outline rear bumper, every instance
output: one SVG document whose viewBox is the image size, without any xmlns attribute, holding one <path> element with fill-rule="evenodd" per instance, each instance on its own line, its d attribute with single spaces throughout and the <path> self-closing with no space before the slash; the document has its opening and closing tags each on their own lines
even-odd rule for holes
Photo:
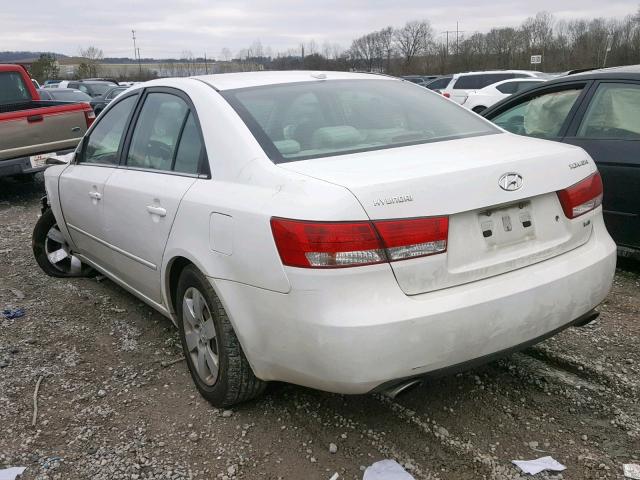
<svg viewBox="0 0 640 480">
<path fill-rule="evenodd" d="M 0 160 L 0 177 L 34 173 L 45 170 L 47 166 L 32 168 L 30 160 L 30 156 L 26 156 L 13 159 L 4 160 Z M 46 153 L 55 154 L 59 156 L 73 152 L 76 149 L 74 148 L 60 150 Z"/>
<path fill-rule="evenodd" d="M 483 280 L 421 295 L 407 296 L 400 289 L 387 264 L 337 271 L 286 270 L 293 288 L 287 295 L 228 281 L 211 280 L 224 304 L 256 375 L 265 380 L 279 380 L 334 392 L 355 394 L 369 392 L 397 379 L 422 375 L 485 358 L 546 337 L 573 323 L 600 303 L 609 292 L 615 272 L 616 248 L 605 228 L 601 217 L 595 218 L 592 236 L 586 244 L 574 250 L 531 266 Z"/>
</svg>

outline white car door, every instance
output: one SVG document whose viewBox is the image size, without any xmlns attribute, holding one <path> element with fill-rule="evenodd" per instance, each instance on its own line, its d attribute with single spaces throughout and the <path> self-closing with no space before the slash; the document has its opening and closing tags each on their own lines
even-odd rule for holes
<svg viewBox="0 0 640 480">
<path fill-rule="evenodd" d="M 127 125 L 138 98 L 135 93 L 122 99 L 100 118 L 84 139 L 73 164 L 69 165 L 61 175 L 59 182 L 59 193 L 63 215 L 73 241 L 79 253 L 101 266 L 107 266 L 111 260 L 111 250 L 106 243 L 104 224 L 104 185 L 118 165 Z"/>
<path fill-rule="evenodd" d="M 114 259 L 111 265 L 111 272 L 130 287 L 153 302 L 162 304 L 160 269 L 165 246 L 176 214 L 183 196 L 203 172 L 204 149 L 197 117 L 188 97 L 175 89 L 159 88 L 146 90 L 134 127 L 127 140 L 126 154 L 120 167 L 109 178 L 105 187 L 105 222 L 108 240 L 114 247 Z"/>
</svg>

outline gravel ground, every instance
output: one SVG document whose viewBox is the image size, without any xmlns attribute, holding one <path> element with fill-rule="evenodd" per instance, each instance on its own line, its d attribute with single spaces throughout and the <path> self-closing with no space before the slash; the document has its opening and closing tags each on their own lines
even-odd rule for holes
<svg viewBox="0 0 640 480">
<path fill-rule="evenodd" d="M 613 290 L 601 309 L 601 317 L 587 327 L 571 329 L 531 349 L 472 371 L 428 382 L 392 400 L 379 396 L 340 396 L 282 384 L 271 385 L 263 398 L 230 410 L 218 410 L 201 399 L 192 383 L 184 361 L 163 367 L 162 363 L 181 357 L 177 332 L 169 321 L 108 280 L 84 279 L 59 280 L 44 276 L 31 255 L 30 236 L 39 212 L 39 199 L 43 191 L 41 180 L 28 186 L 0 178 L 0 307 L 24 307 L 26 316 L 12 320 L 0 319 L 0 467 L 26 466 L 25 479 L 329 479 L 336 471 L 342 479 L 361 479 L 364 467 L 383 458 L 395 458 L 417 479 L 513 479 L 522 478 L 510 461 L 550 455 L 568 467 L 562 474 L 540 473 L 536 478 L 593 479 L 622 478 L 622 463 L 640 463 L 640 348 L 640 267 L 629 262 L 619 269 Z M 39 378 L 37 426 L 32 427 L 34 389 Z"/>
</svg>

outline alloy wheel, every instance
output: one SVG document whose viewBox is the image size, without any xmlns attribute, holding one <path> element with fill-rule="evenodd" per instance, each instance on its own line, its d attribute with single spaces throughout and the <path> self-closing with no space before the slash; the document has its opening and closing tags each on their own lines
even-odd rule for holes
<svg viewBox="0 0 640 480">
<path fill-rule="evenodd" d="M 47 233 L 44 244 L 45 253 L 50 264 L 56 269 L 64 274 L 73 275 L 80 275 L 82 271 L 82 262 L 78 257 L 72 254 L 68 244 L 57 225 L 58 224 L 54 224 Z"/>
<path fill-rule="evenodd" d="M 190 287 L 185 291 L 182 303 L 182 319 L 187 349 L 194 367 L 201 381 L 210 386 L 215 384 L 219 374 L 219 356 L 216 330 L 212 315 L 203 295 L 196 287 Z"/>
</svg>

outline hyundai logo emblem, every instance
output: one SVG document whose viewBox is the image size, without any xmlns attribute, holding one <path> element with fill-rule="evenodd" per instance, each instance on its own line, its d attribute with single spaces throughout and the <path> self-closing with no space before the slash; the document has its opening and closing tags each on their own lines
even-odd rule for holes
<svg viewBox="0 0 640 480">
<path fill-rule="evenodd" d="M 523 184 L 523 178 L 520 174 L 513 172 L 509 172 L 502 175 L 499 179 L 498 183 L 501 188 L 506 191 L 513 191 L 517 190 L 521 188 Z"/>
</svg>

